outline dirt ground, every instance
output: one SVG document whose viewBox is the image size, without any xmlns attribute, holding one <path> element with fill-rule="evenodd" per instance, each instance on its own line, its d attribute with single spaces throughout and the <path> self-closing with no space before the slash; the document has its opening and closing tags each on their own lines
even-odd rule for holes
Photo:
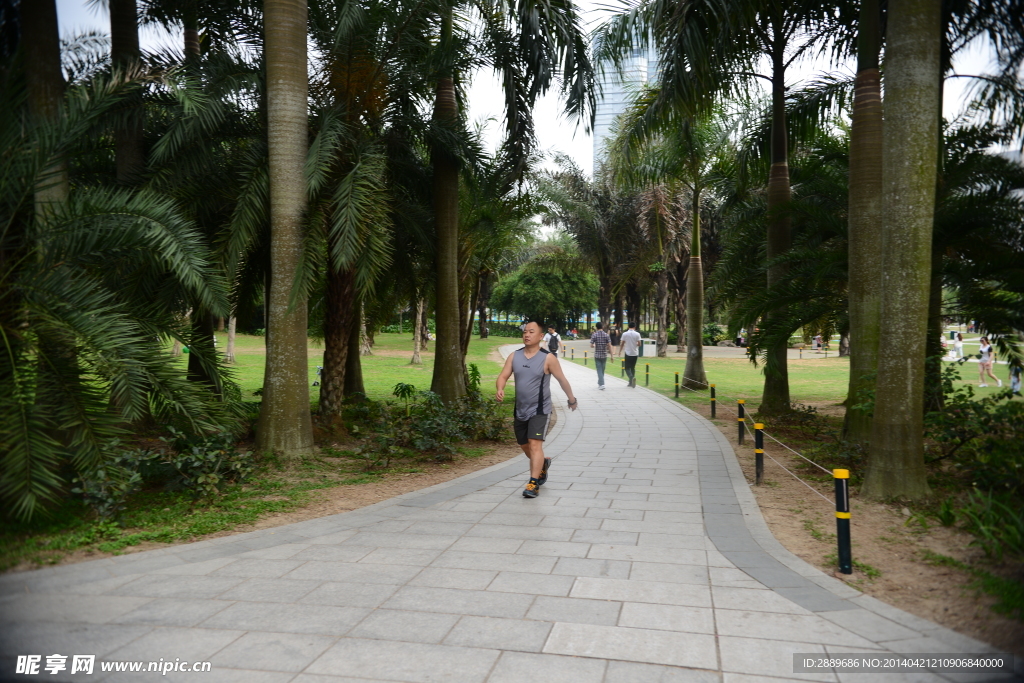
<svg viewBox="0 0 1024 683">
<path fill-rule="evenodd" d="M 928 552 L 951 557 L 968 564 L 977 563 L 994 574 L 1008 576 L 1021 571 L 1020 567 L 985 565 L 981 551 L 968 545 L 973 537 L 964 532 L 930 523 L 926 529 L 912 519 L 914 512 L 906 507 L 876 503 L 859 499 L 854 490 L 851 494 L 851 532 L 854 573 L 849 576 L 834 574 L 859 590 L 893 606 L 1022 657 L 1024 653 L 1024 623 L 999 615 L 990 608 L 996 598 L 967 587 L 974 578 L 968 572 L 951 567 L 927 563 Z M 794 471 L 800 460 L 776 444 L 766 443 L 763 485 L 755 486 L 755 460 L 752 440 L 748 434 L 745 447 L 736 446 L 736 422 L 717 420 L 717 425 L 730 441 L 770 529 L 783 546 L 808 563 L 832 574 L 836 568 L 834 485 L 811 482 L 812 487 L 830 500 L 824 500 L 782 468 Z"/>
</svg>

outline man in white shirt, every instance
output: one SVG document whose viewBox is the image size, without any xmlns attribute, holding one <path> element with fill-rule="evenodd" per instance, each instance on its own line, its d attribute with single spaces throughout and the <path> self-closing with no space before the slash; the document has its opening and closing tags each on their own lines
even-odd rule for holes
<svg viewBox="0 0 1024 683">
<path fill-rule="evenodd" d="M 630 322 L 628 330 L 622 334 L 621 341 L 621 349 L 625 362 L 625 369 L 629 382 L 628 386 L 635 388 L 636 384 L 635 370 L 641 342 L 641 336 L 636 329 L 636 322 Z"/>
</svg>

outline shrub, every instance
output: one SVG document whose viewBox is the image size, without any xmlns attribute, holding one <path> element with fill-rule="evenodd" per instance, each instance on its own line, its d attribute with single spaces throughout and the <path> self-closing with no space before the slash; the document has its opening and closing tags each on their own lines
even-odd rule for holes
<svg viewBox="0 0 1024 683">
<path fill-rule="evenodd" d="M 249 451 L 239 452 L 230 433 L 222 431 L 212 434 L 188 435 L 172 427 L 167 427 L 173 437 L 161 439 L 170 445 L 174 453 L 167 458 L 178 475 L 180 485 L 192 492 L 195 497 L 212 497 L 218 494 L 224 484 L 241 482 L 254 472 L 253 457 Z"/>
<path fill-rule="evenodd" d="M 143 479 L 140 469 L 143 463 L 154 459 L 160 456 L 150 451 L 136 450 L 122 450 L 118 442 L 113 442 L 112 448 L 100 466 L 80 474 L 74 478 L 72 492 L 81 496 L 84 501 L 97 515 L 102 521 L 115 521 L 125 508 L 126 500 L 142 487 Z"/>
<path fill-rule="evenodd" d="M 708 346 L 713 346 L 725 338 L 725 337 L 719 325 L 713 322 L 708 322 L 704 324 L 702 336 L 703 338 L 703 345 Z"/>
</svg>

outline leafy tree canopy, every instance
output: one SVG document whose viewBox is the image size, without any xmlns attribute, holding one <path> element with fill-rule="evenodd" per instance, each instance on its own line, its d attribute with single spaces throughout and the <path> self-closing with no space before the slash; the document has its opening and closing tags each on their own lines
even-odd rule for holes
<svg viewBox="0 0 1024 683">
<path fill-rule="evenodd" d="M 599 284 L 596 277 L 587 270 L 572 266 L 561 252 L 541 255 L 498 282 L 491 298 L 492 308 L 528 318 L 546 321 L 560 330 L 565 329 L 569 321 L 578 321 L 596 306 Z"/>
</svg>

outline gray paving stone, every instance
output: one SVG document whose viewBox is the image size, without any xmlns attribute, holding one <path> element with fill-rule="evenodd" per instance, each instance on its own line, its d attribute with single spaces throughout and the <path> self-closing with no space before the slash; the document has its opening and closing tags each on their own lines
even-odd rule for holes
<svg viewBox="0 0 1024 683">
<path fill-rule="evenodd" d="M 303 597 L 298 601 L 305 604 L 373 608 L 378 606 L 398 590 L 398 586 L 393 584 L 378 584 L 335 582 L 324 582 Z"/>
<path fill-rule="evenodd" d="M 310 547 L 310 543 L 287 543 L 278 546 L 274 546 L 245 552 L 238 555 L 239 559 L 257 558 L 260 559 L 289 559 L 298 552 Z"/>
<path fill-rule="evenodd" d="M 608 600 L 594 600 L 578 598 L 562 598 L 541 596 L 536 599 L 527 614 L 527 618 L 544 621 L 591 624 L 612 626 L 617 623 L 622 603 Z"/>
<path fill-rule="evenodd" d="M 558 575 L 512 572 L 500 572 L 493 582 L 488 586 L 487 590 L 494 591 L 537 595 L 568 596 L 574 581 L 574 577 Z"/>
<path fill-rule="evenodd" d="M 661 548 L 621 545 L 593 544 L 587 557 L 602 559 L 609 559 L 648 562 L 706 565 L 707 561 L 706 551 L 698 550 L 674 548 Z"/>
<path fill-rule="evenodd" d="M 189 576 L 209 575 L 215 570 L 235 561 L 240 556 L 236 555 L 232 555 L 218 558 L 196 562 L 186 563 L 156 571 L 154 574 Z M 122 584 L 134 579 L 136 577 L 120 577 L 125 579 Z"/>
<path fill-rule="evenodd" d="M 618 626 L 692 633 L 715 634 L 715 613 L 712 609 L 674 605 L 624 602 L 621 610 Z"/>
<path fill-rule="evenodd" d="M 776 640 L 767 640 L 721 636 L 719 642 L 722 670 L 728 673 L 750 674 L 765 677 L 771 676 L 792 679 L 835 682 L 837 677 L 829 671 L 817 673 L 798 674 L 793 672 L 792 657 L 793 653 L 825 654 L 824 647 L 816 644 Z"/>
<path fill-rule="evenodd" d="M 711 607 L 711 593 L 709 587 L 695 584 L 581 577 L 576 580 L 570 595 L 574 597 L 688 606 L 699 607 Z"/>
<path fill-rule="evenodd" d="M 467 532 L 466 537 L 485 537 L 515 539 L 543 541 L 569 541 L 574 530 L 566 528 L 539 528 L 535 526 L 526 526 L 522 527 L 491 524 L 478 524 Z"/>
<path fill-rule="evenodd" d="M 358 562 L 374 551 L 375 547 L 359 546 L 343 543 L 341 544 L 316 544 L 295 554 L 291 559 L 300 562 L 316 561 L 331 562 Z"/>
<path fill-rule="evenodd" d="M 750 610 L 764 612 L 773 612 L 789 614 L 807 614 L 811 612 L 788 599 L 768 589 L 754 589 L 719 586 L 712 586 L 711 590 L 715 608 L 723 609 Z"/>
<path fill-rule="evenodd" d="M 134 624 L 145 624 L 157 626 L 194 626 L 220 611 L 232 605 L 232 601 L 224 600 L 198 600 L 167 598 L 160 598 L 151 601 L 127 613 L 113 619 L 111 623 Z"/>
<path fill-rule="evenodd" d="M 108 661 L 155 661 L 160 659 L 171 660 L 179 658 L 185 661 L 210 661 L 214 654 L 235 641 L 244 634 L 241 630 L 196 628 L 161 627 L 154 629 L 137 639 L 107 654 L 104 659 Z"/>
<path fill-rule="evenodd" d="M 580 543 L 590 543 L 624 545 L 636 545 L 639 535 L 638 533 L 634 532 L 603 530 L 578 530 L 573 534 L 572 541 Z"/>
<path fill-rule="evenodd" d="M 546 528 L 556 528 L 562 530 L 599 529 L 602 525 L 603 519 L 588 516 L 578 517 L 570 517 L 559 514 L 555 514 L 546 518 L 541 522 L 540 526 Z M 595 509 L 589 508 L 585 510 L 588 514 Z"/>
<path fill-rule="evenodd" d="M 531 654 L 516 652 L 503 652 L 491 675 L 488 679 L 488 683 L 519 683 L 536 678 L 539 671 L 545 683 L 600 683 L 604 678 L 607 664 L 603 660 L 587 659 L 547 654 Z"/>
<path fill-rule="evenodd" d="M 484 537 L 464 537 L 451 546 L 451 550 L 456 551 L 491 553 L 515 553 L 524 542 L 520 539 L 496 537 Z"/>
<path fill-rule="evenodd" d="M 0 623 L 5 624 L 0 630 L 10 630 L 13 624 L 21 624 L 27 622 L 76 622 L 98 624 L 110 622 L 148 603 L 152 599 L 147 597 L 124 597 L 80 595 L 27 594 L 20 595 L 5 603 L 0 614 Z"/>
<path fill-rule="evenodd" d="M 546 574 L 550 572 L 556 562 L 556 558 L 530 555 L 521 555 L 494 553 L 446 551 L 431 564 L 435 567 L 445 567 L 465 569 L 506 570 L 540 573 Z"/>
<path fill-rule="evenodd" d="M 698 565 L 665 564 L 661 563 L 633 562 L 631 571 L 628 578 L 635 580 L 694 584 L 705 585 L 709 583 L 708 568 Z"/>
<path fill-rule="evenodd" d="M 109 653 L 153 631 L 154 627 L 136 624 L 91 624 L 80 622 L 52 623 L 22 622 L 15 628 L 8 627 L 0 628 L 0 656 L 13 657 L 26 654 L 73 653 L 95 654 L 99 657 L 104 657 Z"/>
<path fill-rule="evenodd" d="M 150 597 L 209 598 L 215 597 L 241 583 L 244 579 L 239 577 L 154 575 L 140 577 L 134 581 L 107 592 L 106 595 Z"/>
<path fill-rule="evenodd" d="M 253 631 L 270 631 L 288 633 L 316 634 L 328 636 L 342 636 L 369 613 L 369 609 L 363 608 L 327 605 L 239 602 L 202 622 L 202 626 L 208 628 L 235 628 Z"/>
<path fill-rule="evenodd" d="M 374 565 L 370 564 L 333 562 L 321 562 L 311 561 L 299 567 L 288 574 L 283 578 L 360 583 L 403 584 L 410 580 L 420 571 L 419 567 L 409 566 Z"/>
<path fill-rule="evenodd" d="M 589 543 L 527 540 L 518 549 L 517 554 L 549 556 L 563 558 L 584 558 L 589 550 Z"/>
<path fill-rule="evenodd" d="M 455 681 L 474 683 L 484 681 L 500 654 L 496 650 L 365 639 L 346 638 L 339 641 L 306 669 L 307 673 L 333 674 L 343 670 L 349 676 L 417 683 L 432 683 L 442 681 Z"/>
<path fill-rule="evenodd" d="M 640 533 L 638 538 L 637 545 L 647 547 L 676 548 L 696 550 L 703 550 L 706 548 L 705 535 L 666 534 L 658 533 Z"/>
<path fill-rule="evenodd" d="M 246 667 L 274 671 L 300 672 L 309 667 L 311 663 L 337 642 L 337 638 L 305 634 L 256 632 L 246 634 L 216 654 L 211 659 L 215 671 L 220 667 L 242 668 Z"/>
<path fill-rule="evenodd" d="M 441 554 L 444 550 L 413 548 L 378 548 L 363 558 L 360 563 L 403 565 L 408 565 L 424 567 L 429 564 Z"/>
<path fill-rule="evenodd" d="M 224 576 L 248 578 L 277 578 L 303 564 L 303 560 L 291 559 L 251 559 L 239 559 L 212 572 L 210 576 Z"/>
<path fill-rule="evenodd" d="M 629 579 L 631 563 L 622 561 L 589 559 L 561 558 L 552 571 L 553 574 L 564 574 L 572 576 L 579 576 Z"/>
<path fill-rule="evenodd" d="M 456 535 L 413 534 L 384 532 L 360 532 L 342 542 L 343 546 L 349 545 L 373 548 L 415 548 L 444 550 L 460 538 Z"/>
<path fill-rule="evenodd" d="M 428 643 L 440 643 L 462 617 L 458 615 L 426 612 L 377 609 L 372 612 L 348 633 L 348 637 Z"/>
<path fill-rule="evenodd" d="M 586 511 L 586 518 L 593 518 L 619 520 L 639 521 L 643 519 L 643 511 L 639 510 L 627 510 L 615 508 L 602 509 L 596 508 L 592 508 Z"/>
<path fill-rule="evenodd" d="M 253 578 L 243 582 L 223 593 L 218 598 L 223 601 L 230 601 L 282 602 L 287 603 L 296 602 L 320 585 L 321 581 L 311 580 L 268 579 Z"/>
<path fill-rule="evenodd" d="M 540 652 L 553 625 L 547 622 L 487 617 L 463 616 L 443 641 L 447 645 L 529 652 Z M 548 672 L 544 672 L 545 679 Z"/>
<path fill-rule="evenodd" d="M 491 583 L 498 574 L 497 570 L 479 570 L 429 567 L 425 569 L 410 581 L 408 585 L 413 585 L 443 588 L 459 588 L 469 590 L 483 590 Z"/>
<path fill-rule="evenodd" d="M 609 627 L 584 624 L 556 623 L 544 648 L 544 652 L 586 657 L 595 657 L 706 669 L 718 669 L 715 637 L 710 635 Z"/>
<path fill-rule="evenodd" d="M 511 618 L 520 618 L 524 616 L 534 600 L 533 595 L 415 586 L 405 586 L 381 606 L 387 609 L 406 610 L 482 616 L 491 616 Z"/>
<path fill-rule="evenodd" d="M 714 671 L 629 662 L 609 661 L 605 683 L 721 683 L 722 679 L 720 672 Z"/>
</svg>

